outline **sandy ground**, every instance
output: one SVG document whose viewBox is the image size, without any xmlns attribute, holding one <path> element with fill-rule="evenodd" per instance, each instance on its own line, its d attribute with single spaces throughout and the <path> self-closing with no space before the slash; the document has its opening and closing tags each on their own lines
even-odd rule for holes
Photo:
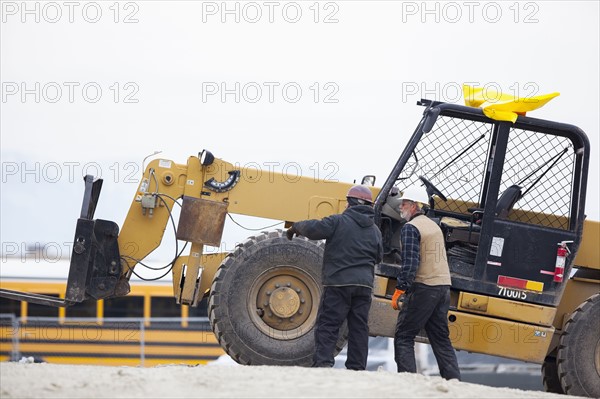
<svg viewBox="0 0 600 399">
<path fill-rule="evenodd" d="M 151 368 L 86 366 L 46 364 L 8 363 L 0 363 L 0 398 L 7 398 L 224 398 L 472 398 L 548 398 L 565 399 L 569 396 L 505 388 L 498 388 L 414 374 L 399 374 L 386 371 L 368 372 L 359 372 L 342 369 L 315 369 L 295 367 L 255 366 L 232 367 L 224 365 L 190 366 L 171 365 Z"/>
</svg>

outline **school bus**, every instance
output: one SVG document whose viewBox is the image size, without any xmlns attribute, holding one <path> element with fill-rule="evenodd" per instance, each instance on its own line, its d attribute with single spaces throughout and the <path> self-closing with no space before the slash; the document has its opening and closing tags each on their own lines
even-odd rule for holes
<svg viewBox="0 0 600 399">
<path fill-rule="evenodd" d="M 213 333 L 208 321 L 205 302 L 194 308 L 176 304 L 172 294 L 172 284 L 167 281 L 147 281 L 132 279 L 131 292 L 128 296 L 96 301 L 88 301 L 66 308 L 56 308 L 8 299 L 0 297 L 0 361 L 18 360 L 24 357 L 32 357 L 36 360 L 51 363 L 126 366 L 154 366 L 164 364 L 206 364 L 224 354 Z M 2 260 L 0 271 L 0 288 L 62 297 L 65 291 L 68 261 L 51 263 L 6 258 Z"/>
</svg>

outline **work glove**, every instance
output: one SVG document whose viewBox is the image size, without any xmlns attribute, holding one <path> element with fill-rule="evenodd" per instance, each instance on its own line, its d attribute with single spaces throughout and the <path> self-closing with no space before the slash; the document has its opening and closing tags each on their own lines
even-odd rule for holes
<svg viewBox="0 0 600 399">
<path fill-rule="evenodd" d="M 298 235 L 298 233 L 294 226 L 293 225 L 288 229 L 287 229 L 286 233 L 286 237 L 290 240 L 292 240 L 294 236 L 294 235 Z"/>
<path fill-rule="evenodd" d="M 398 310 L 399 308 L 399 301 L 401 297 L 405 292 L 406 291 L 396 288 L 394 294 L 393 294 L 391 303 L 392 307 L 394 310 Z"/>
</svg>

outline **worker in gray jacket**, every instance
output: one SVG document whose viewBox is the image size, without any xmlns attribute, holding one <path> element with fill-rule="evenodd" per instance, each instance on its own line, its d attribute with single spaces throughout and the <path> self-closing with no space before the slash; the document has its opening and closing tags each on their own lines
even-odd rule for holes
<svg viewBox="0 0 600 399">
<path fill-rule="evenodd" d="M 285 233 L 290 240 L 296 235 L 301 235 L 313 240 L 326 239 L 323 262 L 322 281 L 324 288 L 315 326 L 315 351 L 313 359 L 313 367 L 333 367 L 335 346 L 338 339 L 340 327 L 346 319 L 349 323 L 347 359 L 345 365 L 347 369 L 362 370 L 366 368 L 368 349 L 368 320 L 374 277 L 374 266 L 381 261 L 383 254 L 382 237 L 379 228 L 375 225 L 371 191 L 366 186 L 356 185 L 349 189 L 347 196 L 348 206 L 342 214 L 333 215 L 319 220 L 307 220 L 294 223 Z"/>
</svg>

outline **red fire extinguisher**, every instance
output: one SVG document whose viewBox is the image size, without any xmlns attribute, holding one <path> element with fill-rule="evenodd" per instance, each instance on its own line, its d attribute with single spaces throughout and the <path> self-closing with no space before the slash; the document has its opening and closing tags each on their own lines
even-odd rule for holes
<svg viewBox="0 0 600 399">
<path fill-rule="evenodd" d="M 569 248 L 568 248 L 567 244 L 574 242 L 572 241 L 563 241 L 558 244 L 557 254 L 555 266 L 554 277 L 553 281 L 558 283 L 563 282 L 564 276 L 564 271 L 566 263 L 566 259 L 570 252 Z"/>
</svg>

